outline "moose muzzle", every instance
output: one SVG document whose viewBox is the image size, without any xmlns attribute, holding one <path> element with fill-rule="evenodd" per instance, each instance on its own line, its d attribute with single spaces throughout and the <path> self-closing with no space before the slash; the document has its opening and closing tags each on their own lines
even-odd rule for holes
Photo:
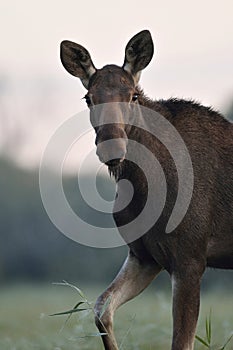
<svg viewBox="0 0 233 350">
<path fill-rule="evenodd" d="M 101 162 L 111 167 L 115 167 L 119 165 L 125 158 L 127 145 L 127 136 L 123 128 L 114 124 L 109 124 L 98 128 L 96 139 L 96 144 L 97 148 L 96 152 Z"/>
</svg>

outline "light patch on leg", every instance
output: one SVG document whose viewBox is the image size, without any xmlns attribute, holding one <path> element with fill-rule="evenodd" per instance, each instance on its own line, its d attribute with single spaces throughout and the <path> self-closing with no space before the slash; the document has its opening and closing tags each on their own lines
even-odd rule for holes
<svg viewBox="0 0 233 350">
<path fill-rule="evenodd" d="M 173 297 L 176 293 L 177 289 L 177 284 L 176 279 L 174 275 L 172 275 L 171 280 L 172 287 L 172 291 Z"/>
</svg>

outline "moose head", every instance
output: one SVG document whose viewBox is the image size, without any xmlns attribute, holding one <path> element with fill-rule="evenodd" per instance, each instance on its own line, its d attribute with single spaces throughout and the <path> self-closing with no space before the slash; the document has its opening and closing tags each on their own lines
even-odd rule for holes
<svg viewBox="0 0 233 350">
<path fill-rule="evenodd" d="M 144 30 L 134 36 L 128 43 L 125 50 L 125 56 L 123 66 L 107 65 L 101 69 L 97 69 L 94 65 L 88 51 L 80 45 L 66 40 L 61 43 L 61 61 L 66 70 L 71 74 L 79 78 L 87 91 L 85 98 L 87 105 L 90 109 L 90 119 L 96 133 L 96 143 L 97 149 L 96 153 L 101 161 L 110 167 L 116 167 L 124 160 L 127 150 L 127 144 L 128 134 L 130 127 L 128 122 L 132 114 L 133 106 L 138 103 L 139 93 L 137 87 L 142 70 L 148 65 L 152 58 L 154 51 L 153 42 L 149 31 Z M 123 102 L 122 104 L 114 102 Z M 110 140 L 110 143 L 104 142 Z M 94 107 L 98 105 L 98 109 Z"/>
</svg>

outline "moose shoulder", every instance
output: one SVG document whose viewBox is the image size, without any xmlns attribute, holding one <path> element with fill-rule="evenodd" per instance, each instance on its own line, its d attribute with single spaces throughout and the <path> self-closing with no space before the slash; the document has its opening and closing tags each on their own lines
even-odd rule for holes
<svg viewBox="0 0 233 350">
<path fill-rule="evenodd" d="M 113 330 L 113 315 L 117 308 L 143 291 L 154 278 L 164 269 L 168 271 L 171 277 L 173 289 L 173 331 L 172 350 L 193 350 L 194 340 L 199 310 L 200 288 L 201 278 L 206 267 L 233 269 L 233 125 L 217 112 L 192 101 L 174 99 L 153 101 L 146 97 L 138 85 L 141 72 L 150 62 L 154 52 L 153 42 L 149 31 L 144 30 L 133 37 L 126 46 L 123 66 L 108 65 L 99 70 L 95 68 L 88 50 L 75 43 L 66 40 L 61 43 L 61 60 L 66 70 L 80 79 L 87 91 L 85 98 L 90 111 L 90 120 L 96 132 L 96 151 L 100 161 L 106 164 L 119 185 L 119 198 L 127 197 L 127 189 L 122 184 L 124 179 L 130 181 L 134 189 L 132 199 L 124 209 L 114 211 L 114 219 L 121 235 L 126 238 L 129 248 L 128 256 L 120 271 L 110 286 L 98 299 L 95 306 L 96 324 L 102 334 L 102 339 L 106 350 L 118 350 Z M 169 142 L 174 128 L 180 136 L 190 156 L 192 171 L 185 161 L 184 152 L 176 145 L 177 156 L 183 169 L 183 178 L 181 182 L 172 153 L 172 146 L 169 151 L 151 130 L 156 126 L 157 118 L 152 119 L 152 124 L 148 126 L 147 115 L 149 110 L 167 122 L 163 124 L 162 137 Z M 124 232 L 123 228 L 129 223 L 136 220 L 146 205 L 149 189 L 152 194 L 152 202 L 143 220 L 134 230 L 138 230 L 155 215 L 160 198 L 158 189 L 166 180 L 166 201 L 154 224 L 139 236 L 134 236 L 134 232 Z M 178 196 L 177 194 L 181 185 L 187 188 L 192 186 L 192 194 L 188 208 L 181 222 L 170 233 L 166 233 L 166 226 Z M 133 157 L 140 152 L 144 149 L 144 153 L 137 158 L 144 166 L 138 166 Z M 145 147 L 135 149 L 133 141 Z M 116 197 L 115 209 L 119 207 L 119 201 Z M 149 174 L 150 184 L 145 174 Z M 162 167 L 164 178 L 160 171 Z"/>
</svg>

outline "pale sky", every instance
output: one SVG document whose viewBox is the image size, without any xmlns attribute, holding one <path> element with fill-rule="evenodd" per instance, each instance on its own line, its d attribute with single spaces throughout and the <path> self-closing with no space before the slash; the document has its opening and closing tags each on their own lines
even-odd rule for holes
<svg viewBox="0 0 233 350">
<path fill-rule="evenodd" d="M 233 0 L 212 1 L 208 0 L 185 1 L 179 0 L 109 1 L 105 0 L 95 1 L 34 1 L 24 0 L 18 1 L 9 0 L 0 2 L 1 49 L 0 62 L 0 146 L 20 161 L 29 166 L 37 164 L 48 141 L 58 126 L 68 118 L 86 108 L 81 98 L 85 95 L 85 90 L 79 80 L 69 75 L 62 66 L 59 59 L 59 43 L 64 39 L 75 41 L 88 48 L 97 69 L 108 63 L 123 64 L 125 45 L 132 36 L 143 29 L 150 29 L 155 45 L 155 55 L 150 64 L 143 73 L 140 83 L 147 95 L 153 98 L 168 98 L 172 96 L 196 99 L 203 103 L 224 111 L 233 95 Z"/>
</svg>

